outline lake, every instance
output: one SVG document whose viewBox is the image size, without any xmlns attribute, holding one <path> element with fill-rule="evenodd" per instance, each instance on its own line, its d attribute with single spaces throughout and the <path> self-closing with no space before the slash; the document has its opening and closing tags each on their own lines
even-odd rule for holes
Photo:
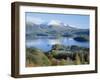
<svg viewBox="0 0 100 80">
<path fill-rule="evenodd" d="M 76 41 L 72 38 L 67 38 L 53 39 L 44 39 L 38 38 L 40 39 L 26 40 L 26 47 L 31 48 L 29 47 L 34 47 L 42 50 L 43 51 L 47 51 L 51 50 L 52 46 L 52 45 L 57 44 L 65 45 L 66 46 L 77 45 L 77 46 L 89 48 L 89 42 L 80 42 Z"/>
</svg>

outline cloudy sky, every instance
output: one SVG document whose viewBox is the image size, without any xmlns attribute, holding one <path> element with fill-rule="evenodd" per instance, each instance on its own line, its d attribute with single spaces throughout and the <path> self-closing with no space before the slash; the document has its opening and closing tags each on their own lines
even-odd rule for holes
<svg viewBox="0 0 100 80">
<path fill-rule="evenodd" d="M 74 14 L 76 15 L 72 14 L 58 14 L 44 13 L 38 13 L 30 12 L 26 12 L 25 15 L 27 23 L 28 22 L 32 22 L 37 24 L 48 23 L 52 22 L 52 21 L 56 23 L 57 24 L 58 23 L 62 23 L 70 25 L 70 26 L 80 28 L 85 29 L 89 28 L 89 23 L 90 19 L 89 21 L 89 15 L 78 15 Z"/>
</svg>

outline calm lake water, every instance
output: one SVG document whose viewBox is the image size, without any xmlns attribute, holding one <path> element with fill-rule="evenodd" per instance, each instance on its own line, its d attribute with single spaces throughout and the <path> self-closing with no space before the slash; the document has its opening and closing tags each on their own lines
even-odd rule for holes
<svg viewBox="0 0 100 80">
<path fill-rule="evenodd" d="M 61 44 L 67 46 L 73 45 L 77 45 L 83 47 L 89 48 L 89 42 L 80 42 L 76 41 L 72 38 L 61 38 L 59 39 L 36 39 L 30 40 L 26 40 L 26 47 L 29 47 L 27 48 L 31 47 L 35 47 L 44 51 L 47 51 L 51 50 L 52 46 L 52 45 L 57 44 Z"/>
</svg>

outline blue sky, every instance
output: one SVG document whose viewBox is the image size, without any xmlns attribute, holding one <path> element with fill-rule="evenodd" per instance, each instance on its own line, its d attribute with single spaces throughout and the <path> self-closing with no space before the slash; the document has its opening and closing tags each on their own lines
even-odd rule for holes
<svg viewBox="0 0 100 80">
<path fill-rule="evenodd" d="M 82 15 L 76 14 L 78 15 L 74 14 L 76 15 L 72 14 L 53 14 L 49 13 L 51 14 L 47 13 L 37 13 L 31 12 L 27 12 L 25 13 L 26 19 L 26 21 L 30 21 L 38 24 L 44 23 L 48 23 L 53 20 L 54 21 L 61 22 L 65 24 L 67 24 L 73 27 L 85 29 L 89 28 L 89 21 L 90 23 L 89 17 L 91 16 L 87 15 Z"/>
</svg>

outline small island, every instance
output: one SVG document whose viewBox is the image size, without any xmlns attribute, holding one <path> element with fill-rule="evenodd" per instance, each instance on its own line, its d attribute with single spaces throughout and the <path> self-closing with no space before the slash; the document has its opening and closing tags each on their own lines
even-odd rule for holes
<svg viewBox="0 0 100 80">
<path fill-rule="evenodd" d="M 73 39 L 80 42 L 87 42 L 89 40 L 87 38 L 83 37 L 74 37 Z"/>
</svg>

